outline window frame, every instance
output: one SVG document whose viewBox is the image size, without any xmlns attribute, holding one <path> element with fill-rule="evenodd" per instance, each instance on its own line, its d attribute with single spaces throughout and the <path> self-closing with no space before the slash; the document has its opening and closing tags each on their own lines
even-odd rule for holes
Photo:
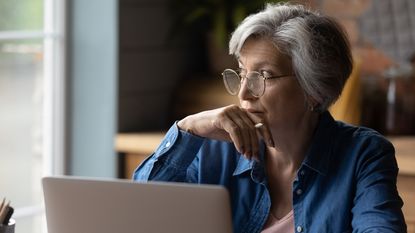
<svg viewBox="0 0 415 233">
<path fill-rule="evenodd" d="M 33 30 L 0 31 L 0 41 L 35 39 L 41 39 L 43 42 L 43 79 L 43 100 L 42 111 L 43 115 L 42 122 L 42 154 L 43 152 L 42 160 L 43 176 L 58 175 L 63 175 L 65 172 L 65 162 L 66 120 L 65 116 L 67 104 L 66 103 L 66 93 L 65 89 L 66 79 L 66 30 L 67 0 L 43 0 L 43 29 L 37 31 Z M 20 207 L 15 210 L 14 218 L 33 217 L 44 213 L 43 199 L 39 204 Z"/>
</svg>

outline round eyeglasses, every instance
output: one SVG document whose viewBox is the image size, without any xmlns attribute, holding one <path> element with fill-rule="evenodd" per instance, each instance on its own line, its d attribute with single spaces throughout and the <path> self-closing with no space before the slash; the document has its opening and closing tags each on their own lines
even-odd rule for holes
<svg viewBox="0 0 415 233">
<path fill-rule="evenodd" d="M 260 72 L 254 71 L 250 72 L 245 75 L 245 77 L 241 77 L 235 70 L 229 69 L 225 69 L 222 74 L 224 84 L 229 94 L 234 95 L 238 95 L 243 79 L 245 78 L 247 82 L 247 87 L 250 93 L 255 97 L 260 97 L 264 94 L 265 90 L 265 80 L 269 79 L 273 79 L 291 76 L 294 75 L 288 75 L 266 76 Z"/>
</svg>

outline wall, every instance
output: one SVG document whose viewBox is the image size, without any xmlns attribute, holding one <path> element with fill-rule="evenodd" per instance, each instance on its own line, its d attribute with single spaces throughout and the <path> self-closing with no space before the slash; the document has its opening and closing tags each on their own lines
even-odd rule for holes
<svg viewBox="0 0 415 233">
<path fill-rule="evenodd" d="M 119 70 L 118 103 L 118 132 L 133 132 L 165 129 L 171 122 L 168 121 L 172 106 L 172 93 L 177 85 L 177 81 L 183 78 L 184 60 L 183 43 L 171 37 L 170 24 L 172 21 L 169 8 L 168 0 L 119 0 Z"/>
<path fill-rule="evenodd" d="M 114 177 L 116 173 L 116 159 L 114 149 L 114 137 L 116 129 L 116 103 L 117 81 L 117 32 L 117 0 L 70 0 L 68 4 L 68 72 L 68 138 L 67 174 L 81 176 L 97 176 Z"/>
</svg>

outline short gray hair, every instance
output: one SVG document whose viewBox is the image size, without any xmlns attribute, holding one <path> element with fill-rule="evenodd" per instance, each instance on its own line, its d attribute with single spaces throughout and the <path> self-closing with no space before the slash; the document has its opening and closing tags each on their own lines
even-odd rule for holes
<svg viewBox="0 0 415 233">
<path fill-rule="evenodd" d="M 229 43 L 229 53 L 239 58 L 241 48 L 246 40 L 250 37 L 263 37 L 271 39 L 278 50 L 287 55 L 291 58 L 294 72 L 305 94 L 313 98 L 319 103 L 318 108 L 321 112 L 325 110 L 339 97 L 346 82 L 353 68 L 353 62 L 351 54 L 350 47 L 346 34 L 342 27 L 333 19 L 327 16 L 311 11 L 300 5 L 278 4 L 268 4 L 264 10 L 258 13 L 248 16 L 236 29 L 233 33 Z"/>
</svg>

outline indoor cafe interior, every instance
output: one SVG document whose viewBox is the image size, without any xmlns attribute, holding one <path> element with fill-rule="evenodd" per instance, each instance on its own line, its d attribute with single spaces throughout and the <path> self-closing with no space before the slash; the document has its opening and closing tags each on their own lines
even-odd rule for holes
<svg viewBox="0 0 415 233">
<path fill-rule="evenodd" d="M 12 216 L 16 233 L 47 233 L 47 227 L 41 179 L 46 176 L 75 176 L 131 180 L 136 167 L 156 150 L 171 125 L 189 115 L 203 111 L 239 103 L 238 98 L 228 94 L 223 84 L 221 73 L 226 68 L 239 68 L 234 57 L 228 54 L 228 39 L 238 23 L 230 15 L 241 14 L 241 19 L 262 9 L 267 2 L 286 2 L 290 1 L 161 0 L 0 0 L 0 200 L 14 208 Z M 340 97 L 329 109 L 334 119 L 354 125 L 372 128 L 386 137 L 393 145 L 398 166 L 397 189 L 404 203 L 402 209 L 409 233 L 415 233 L 415 0 L 299 0 L 295 2 L 332 17 L 342 25 L 348 35 L 353 57 L 353 69 Z"/>
</svg>

